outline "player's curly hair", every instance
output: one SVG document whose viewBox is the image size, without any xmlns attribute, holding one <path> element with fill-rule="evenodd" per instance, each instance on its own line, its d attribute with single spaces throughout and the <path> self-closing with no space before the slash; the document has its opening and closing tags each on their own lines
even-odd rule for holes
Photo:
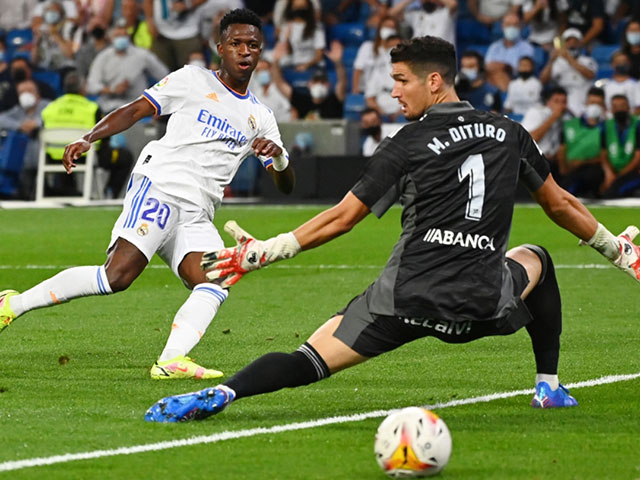
<svg viewBox="0 0 640 480">
<path fill-rule="evenodd" d="M 251 10 L 246 8 L 241 8 L 232 10 L 223 16 L 220 23 L 219 29 L 221 37 L 231 24 L 245 24 L 252 25 L 258 28 L 258 30 L 262 31 L 262 22 L 259 16 Z"/>
<path fill-rule="evenodd" d="M 424 77 L 430 73 L 437 72 L 441 75 L 445 83 L 453 86 L 457 69 L 455 47 L 449 42 L 440 38 L 427 35 L 402 42 L 391 50 L 391 63 L 403 62 L 407 63 L 415 74 Z"/>
</svg>

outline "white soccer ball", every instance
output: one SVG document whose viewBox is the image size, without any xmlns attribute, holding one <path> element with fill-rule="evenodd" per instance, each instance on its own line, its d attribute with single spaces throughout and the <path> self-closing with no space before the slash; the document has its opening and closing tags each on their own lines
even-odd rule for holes
<svg viewBox="0 0 640 480">
<path fill-rule="evenodd" d="M 452 448 L 452 442 L 450 433 L 444 421 L 431 411 L 417 407 L 408 407 L 390 415 L 382 422 L 377 431 L 374 448 L 376 459 L 379 465 L 388 476 L 398 478 L 424 477 L 435 475 L 441 471 L 448 463 Z"/>
</svg>

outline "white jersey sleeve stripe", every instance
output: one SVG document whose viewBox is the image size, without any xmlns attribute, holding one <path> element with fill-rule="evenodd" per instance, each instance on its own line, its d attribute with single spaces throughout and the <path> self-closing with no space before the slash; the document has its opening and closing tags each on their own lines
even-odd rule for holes
<svg viewBox="0 0 640 480">
<path fill-rule="evenodd" d="M 142 94 L 146 100 L 148 100 L 155 109 L 156 111 L 156 115 L 161 115 L 161 109 L 160 105 L 147 91 L 143 91 Z"/>
</svg>

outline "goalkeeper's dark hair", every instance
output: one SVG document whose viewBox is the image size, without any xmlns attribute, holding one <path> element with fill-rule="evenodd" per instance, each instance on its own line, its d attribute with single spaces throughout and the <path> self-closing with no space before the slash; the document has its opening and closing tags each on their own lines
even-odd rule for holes
<svg viewBox="0 0 640 480">
<path fill-rule="evenodd" d="M 401 43 L 391 50 L 391 63 L 403 62 L 407 63 L 411 69 L 413 73 L 420 77 L 424 78 L 429 74 L 433 72 L 439 73 L 446 84 L 453 85 L 455 79 L 457 68 L 455 48 L 451 43 L 440 38 L 426 35 L 428 36 L 418 37 Z"/>
<path fill-rule="evenodd" d="M 235 24 L 243 24 L 252 25 L 262 32 L 262 22 L 259 16 L 251 10 L 246 8 L 232 10 L 222 17 L 219 28 L 220 36 L 227 30 L 230 25 Z"/>
</svg>

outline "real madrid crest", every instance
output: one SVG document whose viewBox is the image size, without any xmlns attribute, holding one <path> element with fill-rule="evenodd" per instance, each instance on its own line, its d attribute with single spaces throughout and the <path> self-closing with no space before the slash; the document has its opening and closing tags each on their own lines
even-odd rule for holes
<svg viewBox="0 0 640 480">
<path fill-rule="evenodd" d="M 146 236 L 149 232 L 149 228 L 147 223 L 142 223 L 138 228 L 136 231 L 136 233 L 140 236 Z"/>
<path fill-rule="evenodd" d="M 251 113 L 250 116 L 248 118 L 248 122 L 249 126 L 252 130 L 256 130 L 257 128 L 257 123 L 255 118 Z"/>
</svg>

